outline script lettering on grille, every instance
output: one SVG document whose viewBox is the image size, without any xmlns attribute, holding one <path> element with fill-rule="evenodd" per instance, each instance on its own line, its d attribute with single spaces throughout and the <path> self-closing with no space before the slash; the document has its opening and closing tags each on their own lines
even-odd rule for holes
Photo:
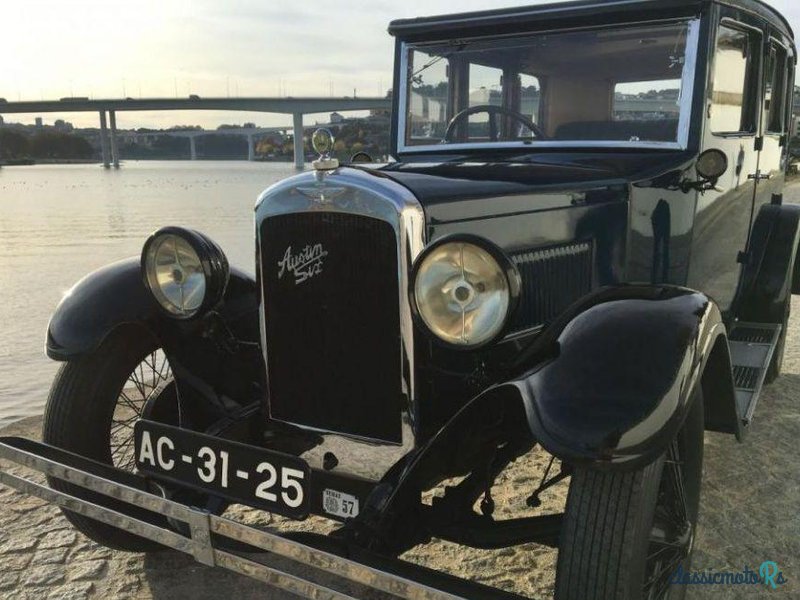
<svg viewBox="0 0 800 600">
<path fill-rule="evenodd" d="M 328 254 L 320 243 L 312 245 L 307 245 L 300 251 L 296 254 L 293 254 L 291 245 L 287 247 L 283 257 L 277 264 L 279 268 L 278 277 L 280 280 L 286 272 L 294 275 L 296 285 L 304 282 L 314 276 L 322 273 L 323 260 Z"/>
</svg>

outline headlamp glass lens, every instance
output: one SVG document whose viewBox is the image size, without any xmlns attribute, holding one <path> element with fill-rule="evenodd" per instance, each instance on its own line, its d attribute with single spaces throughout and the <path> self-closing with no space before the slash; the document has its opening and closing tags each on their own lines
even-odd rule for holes
<svg viewBox="0 0 800 600">
<path fill-rule="evenodd" d="M 488 251 L 478 245 L 466 242 L 452 242 L 442 244 L 425 256 L 417 271 L 414 290 L 418 312 L 427 326 L 437 337 L 450 344 L 468 347 L 482 344 L 490 340 L 498 334 L 505 324 L 510 305 L 510 291 L 507 277 L 502 267 Z"/>
<path fill-rule="evenodd" d="M 146 274 L 153 294 L 165 310 L 180 316 L 190 316 L 201 307 L 206 293 L 206 280 L 201 261 L 197 253 L 187 241 L 176 235 L 166 234 L 153 240 L 147 254 Z"/>
</svg>

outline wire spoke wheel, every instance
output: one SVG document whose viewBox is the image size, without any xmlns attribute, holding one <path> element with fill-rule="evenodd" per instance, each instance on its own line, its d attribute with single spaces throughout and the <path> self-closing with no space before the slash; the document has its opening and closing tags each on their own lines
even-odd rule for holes
<svg viewBox="0 0 800 600">
<path fill-rule="evenodd" d="M 110 454 L 113 465 L 120 469 L 132 472 L 135 468 L 134 443 L 134 425 L 141 417 L 145 406 L 154 394 L 172 379 L 172 371 L 166 355 L 163 350 L 157 349 L 144 357 L 129 375 L 117 398 L 110 426 Z"/>
<path fill-rule="evenodd" d="M 693 542 L 694 527 L 689 516 L 689 509 L 678 445 L 676 440 L 671 445 L 663 467 L 646 562 L 643 596 L 646 600 L 661 600 L 669 596 L 670 579 L 678 568 L 690 556 Z"/>
</svg>

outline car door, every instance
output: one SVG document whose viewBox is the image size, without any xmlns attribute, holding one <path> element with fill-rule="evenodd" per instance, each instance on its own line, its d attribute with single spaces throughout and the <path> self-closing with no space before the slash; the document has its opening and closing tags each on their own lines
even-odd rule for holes
<svg viewBox="0 0 800 600">
<path fill-rule="evenodd" d="M 729 167 L 714 188 L 698 193 L 696 207 L 688 285 L 709 295 L 724 312 L 729 309 L 733 300 L 741 271 L 740 254 L 746 250 L 752 218 L 756 181 L 748 176 L 757 172 L 759 156 L 757 142 L 759 131 L 758 109 L 761 91 L 761 63 L 763 51 L 763 31 L 751 24 L 723 16 L 719 23 L 710 61 L 710 75 L 705 107 L 702 149 L 717 148 L 727 155 Z"/>
</svg>

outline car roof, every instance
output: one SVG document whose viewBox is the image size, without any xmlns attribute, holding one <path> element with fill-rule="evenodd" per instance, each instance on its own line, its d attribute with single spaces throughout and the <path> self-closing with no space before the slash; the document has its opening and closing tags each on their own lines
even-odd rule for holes
<svg viewBox="0 0 800 600">
<path fill-rule="evenodd" d="M 587 18 L 596 19 L 602 15 L 608 15 L 611 19 L 623 21 L 630 19 L 632 14 L 638 11 L 646 15 L 696 14 L 704 7 L 715 3 L 734 7 L 758 15 L 782 30 L 789 38 L 794 39 L 792 28 L 784 16 L 778 11 L 761 0 L 578 0 L 563 2 L 418 18 L 395 20 L 389 25 L 389 33 L 403 39 L 414 40 L 429 39 L 433 36 L 445 34 L 489 32 L 502 32 L 507 29 L 519 30 L 527 25 L 545 25 L 550 21 Z"/>
</svg>

